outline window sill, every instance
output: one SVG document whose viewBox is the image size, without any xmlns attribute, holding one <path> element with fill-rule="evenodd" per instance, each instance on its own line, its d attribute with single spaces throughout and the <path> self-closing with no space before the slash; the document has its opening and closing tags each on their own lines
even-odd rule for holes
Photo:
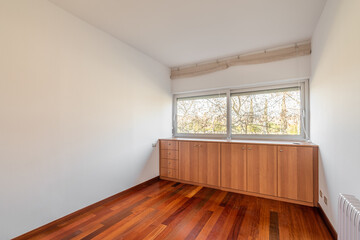
<svg viewBox="0 0 360 240">
<path fill-rule="evenodd" d="M 170 138 L 165 138 L 160 140 L 168 140 L 187 141 L 208 142 L 232 143 L 256 144 L 266 144 L 277 145 L 298 146 L 309 146 L 315 147 L 319 146 L 315 144 L 314 143 L 303 140 L 290 141 L 286 140 L 264 140 L 244 139 L 233 139 L 213 138 L 207 138 L 177 137 L 174 137 Z"/>
</svg>

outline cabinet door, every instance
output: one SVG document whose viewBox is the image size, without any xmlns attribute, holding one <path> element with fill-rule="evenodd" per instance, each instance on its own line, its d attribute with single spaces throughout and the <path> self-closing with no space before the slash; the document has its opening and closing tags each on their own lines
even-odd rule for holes
<svg viewBox="0 0 360 240">
<path fill-rule="evenodd" d="M 176 169 L 165 168 L 161 168 L 160 171 L 161 176 L 172 178 L 178 178 L 178 173 Z"/>
<path fill-rule="evenodd" d="M 182 180 L 196 182 L 200 181 L 199 180 L 199 146 L 198 148 L 199 143 L 195 142 L 186 142 L 180 141 L 179 144 L 179 178 Z"/>
<path fill-rule="evenodd" d="M 251 192 L 269 195 L 273 196 L 277 196 L 277 147 L 268 145 L 247 145 L 247 191 Z"/>
<path fill-rule="evenodd" d="M 202 142 L 198 144 L 199 154 L 199 183 L 201 183 L 216 186 L 220 186 L 220 144 L 218 143 L 206 143 Z"/>
<path fill-rule="evenodd" d="M 170 150 L 164 149 L 166 150 L 161 150 L 161 158 L 170 159 L 172 159 L 177 160 L 178 158 L 178 151 L 174 150 Z"/>
<path fill-rule="evenodd" d="M 247 178 L 246 171 L 246 144 L 240 144 L 222 143 L 221 146 L 221 187 L 228 188 L 245 191 L 247 190 L 246 183 Z"/>
<path fill-rule="evenodd" d="M 178 150 L 178 142 L 176 141 L 172 141 L 174 140 L 169 141 L 161 140 L 160 144 L 160 148 L 164 150 L 164 149 L 177 150 Z"/>
<path fill-rule="evenodd" d="M 297 200 L 308 202 L 313 202 L 313 191 L 314 187 L 313 168 L 313 148 L 309 147 L 285 147 L 279 146 L 278 149 L 278 193 L 279 197 L 287 198 Z"/>
<path fill-rule="evenodd" d="M 161 159 L 161 168 L 165 168 L 178 170 L 178 162 L 177 160 L 169 159 Z"/>
</svg>

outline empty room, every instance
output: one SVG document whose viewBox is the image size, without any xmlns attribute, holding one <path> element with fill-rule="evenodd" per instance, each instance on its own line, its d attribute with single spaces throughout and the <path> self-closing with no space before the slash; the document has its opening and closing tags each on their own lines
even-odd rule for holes
<svg viewBox="0 0 360 240">
<path fill-rule="evenodd" d="M 216 240 L 237 239 L 280 240 L 360 240 L 360 92 L 360 0 L 195 0 L 191 1 L 145 0 L 0 0 L 0 240 L 58 240 L 101 239 L 152 240 L 199 239 Z"/>
</svg>

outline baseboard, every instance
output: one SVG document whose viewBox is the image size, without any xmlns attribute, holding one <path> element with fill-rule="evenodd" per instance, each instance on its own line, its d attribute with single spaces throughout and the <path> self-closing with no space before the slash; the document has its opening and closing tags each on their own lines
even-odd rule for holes
<svg viewBox="0 0 360 240">
<path fill-rule="evenodd" d="M 337 240 L 337 233 L 335 229 L 328 218 L 324 211 L 319 203 L 318 204 L 317 208 L 319 213 L 325 224 L 329 230 L 333 238 L 333 239 Z"/>
<path fill-rule="evenodd" d="M 66 221 L 72 218 L 82 215 L 82 214 L 114 200 L 120 197 L 131 193 L 132 192 L 148 186 L 159 180 L 159 176 L 156 177 L 151 179 L 137 185 L 121 192 L 95 203 L 76 211 L 58 219 L 51 222 L 47 224 L 35 229 L 13 239 L 14 240 L 27 239 L 36 234 L 42 231 L 47 228 L 57 225 L 61 222 Z"/>
</svg>

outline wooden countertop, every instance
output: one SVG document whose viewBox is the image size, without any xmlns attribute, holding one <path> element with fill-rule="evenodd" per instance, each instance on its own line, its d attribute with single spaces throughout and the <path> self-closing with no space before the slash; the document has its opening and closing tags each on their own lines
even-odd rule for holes
<svg viewBox="0 0 360 240">
<path fill-rule="evenodd" d="M 319 146 L 311 142 L 297 141 L 282 141 L 262 140 L 246 140 L 230 139 L 232 140 L 224 139 L 216 139 L 198 138 L 200 139 L 194 138 L 163 138 L 159 140 L 165 140 L 170 141 L 168 140 L 187 141 L 206 142 L 210 142 L 231 143 L 239 143 L 248 144 L 275 145 L 293 146 L 312 147 L 317 147 Z"/>
</svg>

